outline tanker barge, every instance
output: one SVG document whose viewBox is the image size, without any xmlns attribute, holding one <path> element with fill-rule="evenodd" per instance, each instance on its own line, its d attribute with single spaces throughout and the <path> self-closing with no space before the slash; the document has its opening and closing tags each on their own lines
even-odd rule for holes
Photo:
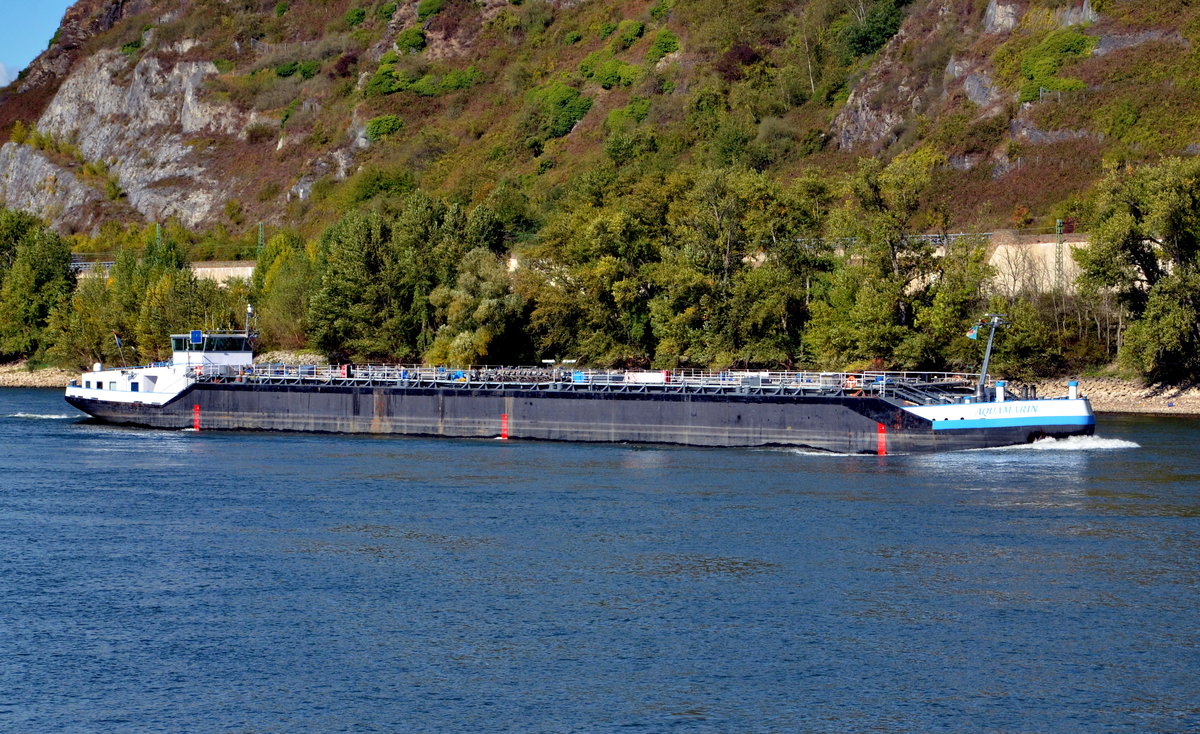
<svg viewBox="0 0 1200 734">
<path fill-rule="evenodd" d="M 106 368 L 99 364 L 67 387 L 66 402 L 102 422 L 165 429 L 269 430 L 600 442 L 659 443 L 719 447 L 785 446 L 845 453 L 887 454 L 970 449 L 1027 443 L 1040 438 L 1093 434 L 1095 424 L 1090 404 L 1070 382 L 1067 396 L 1050 398 L 1011 392 L 1002 380 L 991 383 L 974 375 L 943 373 L 895 373 L 623 371 L 540 368 L 488 368 L 456 369 L 422 366 L 336 365 L 291 366 L 254 364 L 251 334 L 194 332 L 172 336 L 172 360 L 142 367 Z"/>
</svg>

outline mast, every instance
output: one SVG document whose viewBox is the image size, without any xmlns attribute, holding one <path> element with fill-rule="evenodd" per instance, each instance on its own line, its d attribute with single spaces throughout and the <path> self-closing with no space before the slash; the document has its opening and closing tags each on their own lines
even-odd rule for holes
<svg viewBox="0 0 1200 734">
<path fill-rule="evenodd" d="M 990 319 L 990 330 L 984 358 L 976 389 L 976 399 L 982 399 L 995 336 L 997 327 L 1003 325 L 1007 325 L 1007 322 L 1003 321 L 1003 316 L 998 314 L 987 314 Z"/>
</svg>

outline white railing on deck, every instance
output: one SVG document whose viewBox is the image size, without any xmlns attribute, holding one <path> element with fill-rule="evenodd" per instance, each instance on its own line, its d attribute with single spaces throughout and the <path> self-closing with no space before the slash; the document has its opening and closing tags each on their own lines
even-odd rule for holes
<svg viewBox="0 0 1200 734">
<path fill-rule="evenodd" d="M 243 366 L 205 365 L 192 368 L 193 377 L 205 379 L 277 379 L 321 382 L 354 381 L 387 383 L 409 381 L 448 383 L 515 383 L 519 384 L 568 383 L 575 385 L 683 385 L 691 387 L 728 387 L 742 385 L 757 387 L 783 386 L 793 388 L 862 390 L 872 392 L 887 391 L 893 387 L 947 388 L 973 382 L 978 378 L 975 374 L 944 372 L 839 372 L 748 370 L 707 371 L 687 369 L 663 370 L 586 369 L 480 366 L 457 368 L 420 365 L 346 364 L 308 365 L 257 364 Z"/>
</svg>

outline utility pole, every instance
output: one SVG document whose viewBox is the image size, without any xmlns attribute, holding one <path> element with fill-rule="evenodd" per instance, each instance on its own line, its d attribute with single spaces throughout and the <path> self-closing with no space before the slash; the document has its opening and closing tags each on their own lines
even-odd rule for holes
<svg viewBox="0 0 1200 734">
<path fill-rule="evenodd" d="M 1064 226 L 1064 221 L 1061 219 L 1056 219 L 1056 247 L 1055 254 L 1056 258 L 1055 269 L 1055 287 L 1060 296 L 1064 290 L 1064 244 L 1063 240 Z"/>
</svg>

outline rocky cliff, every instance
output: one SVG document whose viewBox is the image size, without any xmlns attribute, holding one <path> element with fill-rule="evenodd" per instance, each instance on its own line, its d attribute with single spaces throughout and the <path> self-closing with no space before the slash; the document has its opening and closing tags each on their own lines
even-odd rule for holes
<svg viewBox="0 0 1200 734">
<path fill-rule="evenodd" d="M 748 2 L 618 0 L 575 2 L 361 1 L 81 0 L 69 10 L 51 45 L 0 98 L 0 203 L 46 215 L 63 231 L 95 231 L 104 221 L 178 221 L 191 228 L 249 229 L 255 221 L 325 223 L 346 205 L 414 185 L 458 199 L 479 199 L 511 186 L 533 201 L 553 201 L 556 189 L 600 163 L 655 158 L 671 165 L 696 162 L 774 170 L 784 179 L 812 167 L 846 170 L 860 154 L 889 156 L 923 145 L 944 152 L 948 166 L 940 184 L 960 226 L 1021 226 L 1070 212 L 1072 198 L 1098 178 L 1105 162 L 1140 161 L 1198 150 L 1200 135 L 1194 81 L 1196 12 L 1187 3 L 1041 2 L 1034 0 L 827 0 Z"/>
</svg>

